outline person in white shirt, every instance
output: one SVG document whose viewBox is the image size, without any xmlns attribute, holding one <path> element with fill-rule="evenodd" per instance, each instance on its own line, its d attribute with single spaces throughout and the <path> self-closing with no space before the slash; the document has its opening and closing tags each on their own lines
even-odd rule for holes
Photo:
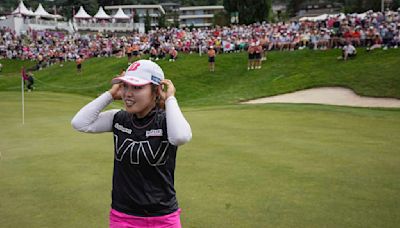
<svg viewBox="0 0 400 228">
<path fill-rule="evenodd" d="M 350 41 L 349 41 L 345 43 L 347 44 L 343 47 L 342 53 L 342 56 L 340 57 L 338 57 L 338 59 L 342 59 L 346 61 L 350 58 L 355 57 L 357 53 L 357 52 L 356 48 L 352 45 Z"/>
</svg>

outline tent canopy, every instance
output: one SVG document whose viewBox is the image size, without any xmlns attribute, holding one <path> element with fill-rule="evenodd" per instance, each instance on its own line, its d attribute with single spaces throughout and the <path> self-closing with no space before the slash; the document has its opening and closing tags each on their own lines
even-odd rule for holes
<svg viewBox="0 0 400 228">
<path fill-rule="evenodd" d="M 22 0 L 21 0 L 18 6 L 12 13 L 13 14 L 19 14 L 29 16 L 35 16 L 35 14 L 31 11 L 27 9 Z"/>
<path fill-rule="evenodd" d="M 130 17 L 125 14 L 122 9 L 123 8 L 119 8 L 117 12 L 113 17 L 113 18 L 118 19 L 130 19 Z"/>
<path fill-rule="evenodd" d="M 80 6 L 79 10 L 78 11 L 74 16 L 74 18 L 79 19 L 89 19 L 93 17 L 91 16 L 84 10 L 83 6 Z"/>
<path fill-rule="evenodd" d="M 60 19 L 63 17 L 60 15 L 56 15 L 48 13 L 43 7 L 41 3 L 40 3 L 38 7 L 35 12 L 34 11 L 35 16 L 46 18 L 51 18 L 55 19 L 54 18 Z"/>
<path fill-rule="evenodd" d="M 322 21 L 326 20 L 330 17 L 339 17 L 340 20 L 341 18 L 341 20 L 346 18 L 346 15 L 342 13 L 338 14 L 334 14 L 328 15 L 330 14 L 324 14 L 314 17 L 303 17 L 298 20 L 301 21 L 314 21 L 314 22 L 318 21 Z"/>
<path fill-rule="evenodd" d="M 43 7 L 41 3 L 40 3 L 35 12 L 33 13 L 37 16 L 43 17 L 47 17 L 51 18 L 53 16 L 47 12 Z"/>
<path fill-rule="evenodd" d="M 100 6 L 98 11 L 94 16 L 94 18 L 99 19 L 112 19 L 110 18 L 112 17 L 105 13 L 105 12 L 102 6 Z"/>
</svg>

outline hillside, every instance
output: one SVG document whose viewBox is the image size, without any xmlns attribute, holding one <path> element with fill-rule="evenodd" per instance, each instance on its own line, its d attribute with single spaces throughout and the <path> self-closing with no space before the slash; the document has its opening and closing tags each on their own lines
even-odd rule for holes
<svg viewBox="0 0 400 228">
<path fill-rule="evenodd" d="M 333 50 L 322 52 L 316 52 L 307 50 L 292 52 L 271 52 L 261 70 L 246 70 L 247 58 L 245 53 L 219 55 L 216 59 L 216 72 L 212 73 L 208 71 L 206 55 L 201 57 L 196 54 L 188 55 L 181 55 L 177 62 L 172 63 L 164 60 L 158 62 L 164 70 L 166 77 L 173 81 L 177 89 L 177 95 L 181 104 L 190 106 L 231 104 L 243 100 L 285 93 L 313 87 L 330 86 L 340 86 L 353 89 L 356 93 L 364 96 L 400 98 L 400 78 L 398 74 L 400 70 L 399 49 L 369 53 L 359 49 L 359 54 L 356 59 L 346 62 L 335 60 L 341 51 Z M 41 91 L 47 91 L 78 94 L 92 96 L 96 96 L 109 88 L 111 79 L 128 66 L 126 58 L 119 59 L 115 58 L 93 58 L 84 62 L 82 75 L 76 75 L 75 63 L 71 62 L 66 64 L 62 67 L 55 65 L 34 74 L 36 79 L 36 90 Z M 0 75 L 0 91 L 20 91 L 20 82 L 19 69 L 15 69 L 15 74 L 9 73 Z M 1 60 L 6 72 L 8 64 L 15 64 L 15 61 Z"/>
</svg>

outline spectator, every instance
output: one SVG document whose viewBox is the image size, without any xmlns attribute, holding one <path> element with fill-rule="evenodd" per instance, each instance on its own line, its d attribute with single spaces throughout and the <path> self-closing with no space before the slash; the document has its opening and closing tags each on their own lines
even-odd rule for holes
<svg viewBox="0 0 400 228">
<path fill-rule="evenodd" d="M 356 48 L 352 45 L 350 41 L 347 41 L 345 46 L 343 48 L 342 52 L 342 56 L 337 58 L 340 59 L 344 59 L 342 60 L 346 61 L 350 58 L 351 58 L 355 57 L 357 53 Z"/>
<path fill-rule="evenodd" d="M 140 57 L 140 51 L 139 53 L 140 48 L 138 44 L 135 42 L 132 47 L 132 53 L 133 57 L 138 58 Z"/>
<path fill-rule="evenodd" d="M 215 54 L 216 54 L 213 46 L 210 46 L 209 51 L 208 49 L 208 54 L 209 70 L 210 72 L 214 72 L 215 70 Z"/>
<path fill-rule="evenodd" d="M 0 58 L 19 59 L 25 59 L 37 61 L 37 69 L 56 63 L 58 58 L 60 62 L 67 61 L 76 61 L 76 56 L 81 55 L 87 57 L 113 56 L 122 57 L 128 55 L 128 62 L 132 61 L 129 57 L 140 57 L 140 54 L 149 54 L 152 47 L 156 48 L 159 56 L 170 52 L 173 46 L 177 52 L 184 51 L 189 53 L 196 52 L 208 53 L 207 47 L 212 45 L 217 53 L 246 51 L 252 42 L 260 42 L 264 50 L 290 50 L 303 49 L 307 47 L 318 49 L 340 48 L 349 40 L 356 46 L 364 46 L 377 48 L 375 35 L 379 34 L 382 40 L 381 46 L 385 49 L 398 47 L 398 38 L 400 18 L 398 12 L 369 12 L 359 16 L 349 15 L 345 16 L 341 15 L 331 16 L 322 21 L 293 21 L 288 24 L 280 22 L 271 24 L 267 23 L 259 23 L 248 25 L 234 25 L 221 27 L 200 29 L 174 28 L 168 29 L 162 28 L 153 30 L 146 33 L 135 33 L 119 36 L 109 33 L 85 34 L 74 33 L 69 35 L 58 32 L 28 30 L 27 33 L 19 36 L 12 30 L 5 28 L 0 28 Z"/>
<path fill-rule="evenodd" d="M 262 48 L 261 44 L 260 44 L 257 42 L 254 48 L 254 68 L 257 69 L 261 69 L 261 63 L 262 55 L 261 57 L 262 52 Z"/>
<path fill-rule="evenodd" d="M 152 47 L 150 51 L 150 56 L 149 60 L 156 61 L 158 60 L 158 52 L 156 48 L 154 47 Z"/>
<path fill-rule="evenodd" d="M 129 66 L 132 62 L 132 58 L 133 48 L 129 43 L 126 48 L 126 52 L 128 60 L 128 64 Z"/>
<path fill-rule="evenodd" d="M 33 91 L 34 87 L 33 88 L 34 83 L 34 79 L 33 74 L 31 70 L 29 70 L 27 76 L 27 84 L 28 92 L 29 92 Z"/>
<path fill-rule="evenodd" d="M 177 49 L 176 51 L 174 47 L 172 47 L 169 53 L 170 55 L 170 57 L 169 61 L 171 62 L 175 62 L 177 58 L 178 54 Z"/>
<path fill-rule="evenodd" d="M 253 43 L 255 42 L 251 43 L 250 47 L 248 47 L 248 70 L 256 68 L 255 67 L 255 43 Z"/>
<path fill-rule="evenodd" d="M 83 58 L 79 56 L 78 57 L 76 61 L 77 73 L 80 74 L 81 74 L 82 68 Z"/>
<path fill-rule="evenodd" d="M 367 51 L 371 51 L 378 48 L 382 48 L 382 44 L 383 42 L 379 34 L 378 33 L 376 34 L 375 35 L 372 42 L 374 44 L 369 48 L 367 48 Z"/>
</svg>

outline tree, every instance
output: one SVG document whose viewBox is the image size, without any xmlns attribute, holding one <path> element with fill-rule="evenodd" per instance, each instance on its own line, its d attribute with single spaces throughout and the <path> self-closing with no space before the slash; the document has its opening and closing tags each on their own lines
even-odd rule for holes
<svg viewBox="0 0 400 228">
<path fill-rule="evenodd" d="M 150 29 L 151 31 L 151 18 L 149 14 L 149 12 L 150 11 L 146 10 L 146 14 L 144 23 L 145 29 L 146 34 Z"/>
<path fill-rule="evenodd" d="M 140 19 L 138 14 L 135 9 L 133 12 L 133 19 L 134 23 L 139 23 L 140 21 Z"/>
<path fill-rule="evenodd" d="M 174 11 L 170 14 L 172 14 L 173 22 L 172 26 L 178 28 L 179 28 L 180 25 L 179 20 L 179 14 L 175 11 Z"/>
<path fill-rule="evenodd" d="M 218 0 L 208 0 L 207 3 L 207 5 L 217 5 L 218 4 Z"/>
<path fill-rule="evenodd" d="M 253 14 L 254 18 L 252 22 L 257 22 L 268 21 L 269 14 L 271 10 L 272 5 L 271 0 L 258 0 L 254 1 L 253 2 L 252 6 L 253 10 Z"/>
<path fill-rule="evenodd" d="M 214 26 L 218 25 L 221 26 L 225 26 L 230 24 L 230 20 L 229 15 L 225 12 L 220 12 L 216 14 L 215 13 L 213 20 L 213 24 Z"/>
<path fill-rule="evenodd" d="M 98 0 L 98 4 L 102 6 L 115 5 L 125 5 L 134 3 L 134 1 L 130 0 Z"/>
<path fill-rule="evenodd" d="M 239 23 L 246 24 L 250 24 L 256 22 L 260 22 L 268 20 L 272 5 L 271 0 L 224 0 L 223 3 L 225 9 L 229 15 L 234 12 L 239 12 Z"/>
<path fill-rule="evenodd" d="M 390 7 L 392 10 L 397 10 L 400 6 L 400 0 L 393 0 L 393 1 Z"/>
<path fill-rule="evenodd" d="M 301 5 L 306 1 L 304 0 L 289 0 L 288 4 L 287 5 L 287 9 L 290 16 L 296 16 L 296 14 L 300 9 Z"/>
<path fill-rule="evenodd" d="M 379 11 L 381 10 L 381 0 L 344 0 L 345 12 L 348 13 L 353 13 L 357 12 L 359 13 L 364 12 L 368 10 Z"/>
<path fill-rule="evenodd" d="M 158 19 L 158 26 L 161 28 L 165 28 L 166 26 L 166 15 L 161 13 L 161 14 Z"/>
</svg>

